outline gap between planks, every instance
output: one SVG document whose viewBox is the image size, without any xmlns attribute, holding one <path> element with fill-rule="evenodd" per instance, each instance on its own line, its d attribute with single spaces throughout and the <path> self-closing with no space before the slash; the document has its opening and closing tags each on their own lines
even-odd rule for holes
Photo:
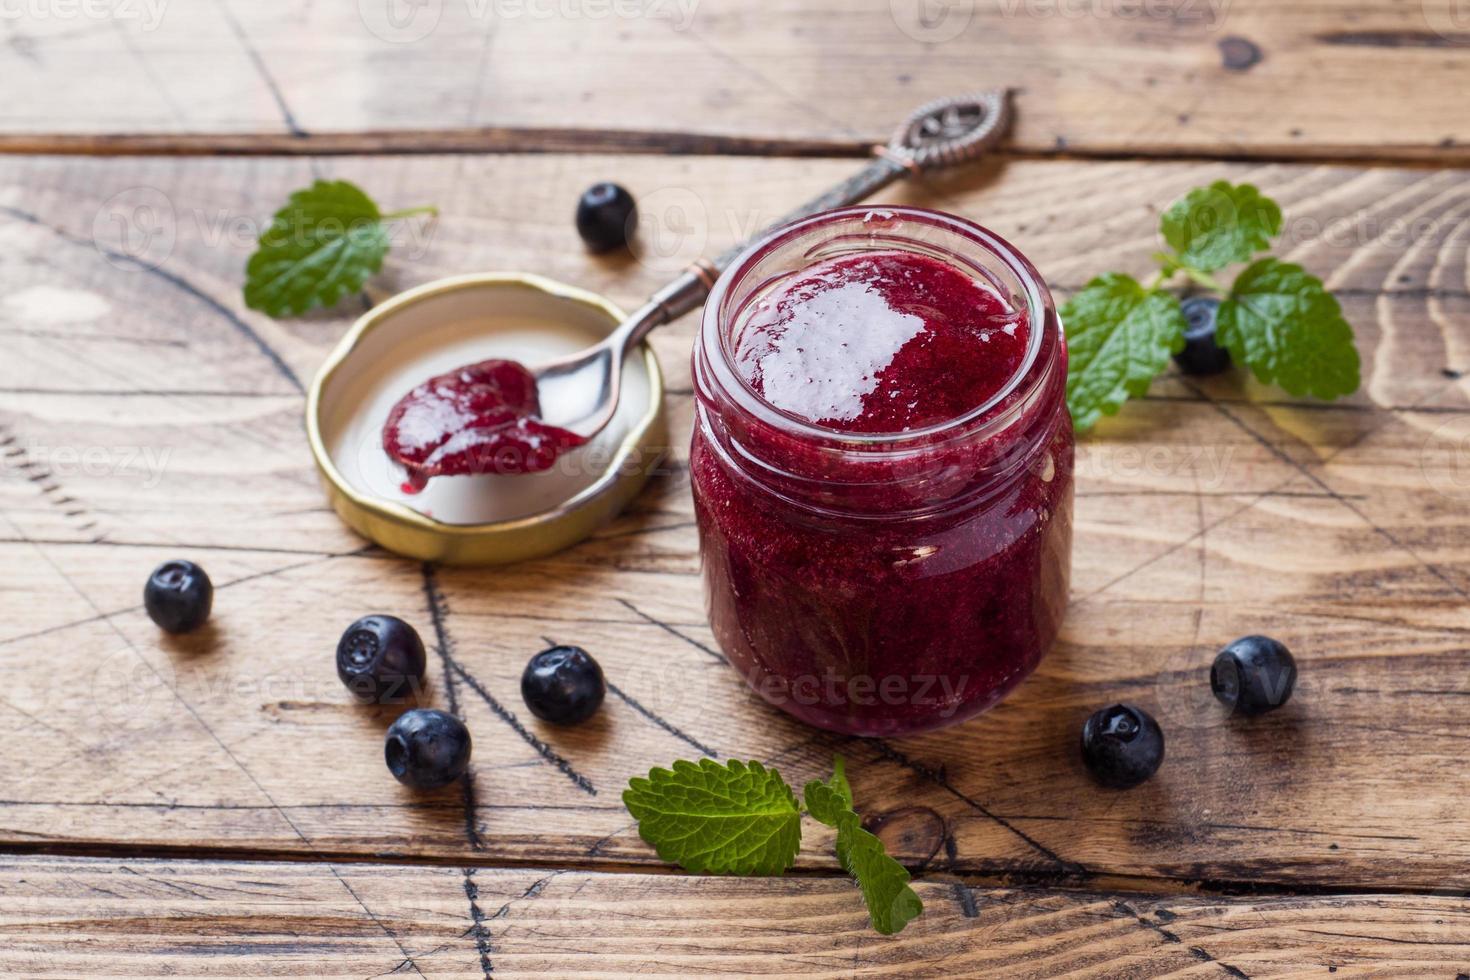
<svg viewBox="0 0 1470 980">
<path fill-rule="evenodd" d="M 607 860 L 589 864 L 546 856 L 519 860 L 502 856 L 487 860 L 471 852 L 460 855 L 412 854 L 259 848 L 215 847 L 193 845 L 86 843 L 41 843 L 31 846 L 11 841 L 0 847 L 0 858 L 46 857 L 130 860 L 176 860 L 220 863 L 284 863 L 308 865 L 372 865 L 401 868 L 460 868 L 493 871 L 538 871 L 651 877 L 729 877 L 692 874 L 670 864 Z M 1069 873 L 1009 871 L 998 873 L 937 869 L 931 874 L 921 866 L 906 865 L 916 883 L 961 884 L 974 889 L 1030 888 L 1066 893 L 1130 896 L 1224 898 L 1254 897 L 1309 898 L 1354 897 L 1378 895 L 1469 898 L 1463 889 L 1430 889 L 1387 883 L 1340 885 L 1197 879 L 1156 875 L 1097 874 L 1083 879 Z M 834 869 L 797 866 L 778 877 L 823 881 L 846 880 L 850 877 Z"/>
<path fill-rule="evenodd" d="M 557 128 L 491 127 L 291 134 L 275 132 L 248 134 L 174 133 L 0 133 L 0 155 L 155 156 L 280 156 L 502 154 L 594 154 L 749 156 L 772 158 L 862 158 L 871 155 L 870 141 L 754 137 L 669 131 Z M 1043 149 L 1003 148 L 989 154 L 995 159 L 1127 162 L 1163 161 L 1274 164 L 1330 163 L 1343 166 L 1430 169 L 1470 165 L 1470 145 L 1380 147 L 1309 144 L 1289 147 L 1234 148 L 1228 152 L 1130 145 Z"/>
</svg>

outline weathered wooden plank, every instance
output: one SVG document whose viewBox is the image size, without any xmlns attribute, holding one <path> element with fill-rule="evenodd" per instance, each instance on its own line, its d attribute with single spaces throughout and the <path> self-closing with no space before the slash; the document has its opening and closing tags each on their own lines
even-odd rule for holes
<svg viewBox="0 0 1470 980">
<path fill-rule="evenodd" d="M 686 476 L 677 466 L 597 539 L 543 562 L 499 570 L 427 570 L 364 547 L 322 507 L 299 428 L 299 385 L 341 332 L 351 311 L 276 323 L 241 308 L 237 286 L 254 223 L 313 173 L 357 179 L 392 207 L 434 201 L 445 210 L 436 226 L 409 225 L 374 292 L 475 268 L 526 268 L 600 289 L 630 306 L 687 258 L 718 249 L 849 170 L 851 161 L 523 156 L 315 160 L 6 159 L 0 169 L 0 441 L 10 440 L 0 491 L 0 662 L 4 673 L 0 843 L 13 847 L 239 848 L 268 853 L 429 855 L 454 860 L 653 862 L 617 798 L 628 776 L 700 751 L 768 760 L 797 782 L 823 773 L 834 750 L 850 757 L 858 796 L 896 850 L 915 866 L 1078 880 L 1127 876 L 1407 888 L 1470 888 L 1462 714 L 1470 534 L 1460 442 L 1468 382 L 1445 374 L 1470 368 L 1466 282 L 1470 187 L 1463 173 L 1269 165 L 1026 162 L 892 195 L 974 216 L 1020 245 L 1062 290 L 1108 268 L 1145 269 L 1158 209 L 1190 186 L 1221 176 L 1254 181 L 1283 201 L 1289 220 L 1285 252 L 1341 289 L 1365 358 L 1365 389 L 1339 405 L 1302 405 L 1235 375 L 1200 384 L 1170 377 L 1080 445 L 1074 596 L 1062 642 L 1034 678 L 997 710 L 959 729 L 889 744 L 839 739 L 800 727 L 754 701 L 714 654 L 703 614 Z M 342 626 L 371 609 L 405 614 L 474 679 L 453 685 L 477 739 L 473 788 L 416 798 L 387 779 L 379 749 L 386 716 L 348 704 L 330 658 Z M 1154 782 L 1125 795 L 1092 788 L 1073 753 L 1076 730 L 1089 710 L 1118 697 L 1146 704 L 1168 728 L 1169 761 Z M 1207 694 L 1206 665 L 1219 643 L 1258 630 L 1280 635 L 1302 659 L 1301 688 L 1290 709 L 1252 725 L 1226 723 Z M 519 710 L 518 671 L 546 637 L 591 648 L 619 690 L 596 721 L 577 731 L 553 731 Z M 163 640 L 137 607 L 146 570 L 175 553 L 203 561 L 220 585 L 213 628 L 191 639 Z M 606 176 L 627 182 L 644 203 L 648 231 L 641 260 L 593 260 L 579 249 L 568 215 L 579 188 Z M 689 427 L 688 319 L 657 334 L 681 447 Z M 821 833 L 812 830 L 802 864 L 831 868 Z M 446 704 L 447 659 L 434 660 L 432 699 Z"/>
<path fill-rule="evenodd" d="M 1266 0 L 995 0 L 793 0 L 755 5 L 700 3 L 696 0 L 446 0 L 415 4 L 163 3 L 139 0 L 112 4 L 21 4 L 1 21 L 8 97 L 0 112 L 1 145 L 21 152 L 56 147 L 96 151 L 87 141 L 37 141 L 36 134 L 119 135 L 107 149 L 149 148 L 148 135 L 218 134 L 222 141 L 194 147 L 288 152 L 315 135 L 340 148 L 341 134 L 390 132 L 351 144 L 360 149 L 566 149 L 570 130 L 627 131 L 602 145 L 615 150 L 644 134 L 665 134 L 671 147 L 699 136 L 861 145 L 883 138 L 916 101 L 977 88 L 1013 86 L 1021 111 L 1014 144 L 1030 151 L 1467 160 L 1470 139 L 1461 96 L 1470 82 L 1469 25 L 1457 0 L 1325 0 L 1307 5 Z M 107 79 L 103 85 L 74 85 L 76 78 Z M 242 146 L 240 133 L 263 137 Z"/>
<path fill-rule="evenodd" d="M 0 861 L 0 972 L 16 976 L 381 976 L 389 973 L 430 977 L 693 975 L 815 975 L 1164 977 L 1454 976 L 1470 965 L 1470 908 L 1461 897 L 1393 895 L 1240 898 L 983 888 L 942 881 L 917 882 L 926 912 L 898 937 L 884 938 L 869 930 L 855 888 L 837 878 L 747 879 L 358 864 L 243 863 L 34 857 Z"/>
</svg>

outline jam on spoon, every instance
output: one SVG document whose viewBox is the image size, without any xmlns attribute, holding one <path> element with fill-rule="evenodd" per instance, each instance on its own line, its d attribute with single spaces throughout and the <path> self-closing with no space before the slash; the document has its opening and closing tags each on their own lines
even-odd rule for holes
<svg viewBox="0 0 1470 980">
<path fill-rule="evenodd" d="M 586 437 L 542 421 L 536 378 L 524 365 L 512 360 L 488 359 L 430 378 L 405 395 L 390 411 L 383 430 L 383 449 L 408 473 L 405 490 L 417 493 L 435 476 L 532 473 L 547 470 L 563 452 L 586 444 Z"/>
</svg>

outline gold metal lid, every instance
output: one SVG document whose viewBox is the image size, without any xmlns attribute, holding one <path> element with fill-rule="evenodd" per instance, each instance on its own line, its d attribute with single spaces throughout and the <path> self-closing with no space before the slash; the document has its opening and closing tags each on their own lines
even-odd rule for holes
<svg viewBox="0 0 1470 980">
<path fill-rule="evenodd" d="M 401 486 L 403 478 L 381 447 L 381 429 L 392 403 L 426 378 L 487 357 L 508 357 L 532 362 L 565 354 L 597 342 L 626 318 L 622 310 L 601 296 L 531 274 L 486 273 L 439 280 L 399 294 L 363 315 L 332 352 L 314 379 L 308 395 L 306 421 L 311 450 L 333 508 L 349 527 L 387 549 L 410 558 L 455 564 L 504 564 L 547 555 L 581 541 L 628 505 L 669 450 L 662 377 L 656 358 L 645 345 L 627 359 L 623 395 L 614 421 L 588 445 L 563 456 L 548 473 L 507 476 L 439 477 L 418 495 Z"/>
</svg>

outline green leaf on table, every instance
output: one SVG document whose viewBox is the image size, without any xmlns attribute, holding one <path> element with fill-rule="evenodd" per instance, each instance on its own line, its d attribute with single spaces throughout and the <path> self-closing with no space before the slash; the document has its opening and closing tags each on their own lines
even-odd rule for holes
<svg viewBox="0 0 1470 980">
<path fill-rule="evenodd" d="M 696 763 L 680 760 L 670 769 L 652 768 L 647 779 L 634 777 L 622 797 L 625 805 L 638 822 L 641 837 L 654 847 L 660 857 L 690 871 L 747 875 L 777 875 L 791 867 L 800 844 L 800 811 L 793 792 L 775 769 L 767 769 L 758 762 L 719 764 L 708 758 Z"/>
<path fill-rule="evenodd" d="M 1343 316 L 1338 302 L 1321 281 L 1298 266 L 1267 257 L 1250 265 L 1237 278 L 1228 297 L 1222 302 L 1217 315 L 1217 339 L 1237 361 L 1249 367 L 1259 381 L 1277 384 L 1292 395 L 1331 399 L 1354 392 L 1360 384 L 1360 359 L 1353 342 L 1353 330 Z"/>
<path fill-rule="evenodd" d="M 1153 379 L 1166 367 L 1170 356 L 1183 348 L 1186 325 L 1178 297 L 1157 289 L 1146 289 L 1130 276 L 1114 272 L 1094 279 L 1066 303 L 1061 311 L 1068 347 L 1067 403 L 1078 431 L 1090 429 L 1102 415 L 1114 415 L 1128 397 L 1144 395 Z"/>
<path fill-rule="evenodd" d="M 247 262 L 244 296 L 247 306 L 275 317 L 303 313 L 315 306 L 332 307 L 344 294 L 357 291 L 380 268 L 390 244 L 377 203 L 351 182 L 317 180 L 311 187 L 294 192 L 259 238 L 257 249 Z"/>
<path fill-rule="evenodd" d="M 830 827 L 837 827 L 840 815 L 853 809 L 853 800 L 851 790 L 845 775 L 845 759 L 840 755 L 834 757 L 834 774 L 827 782 L 816 780 L 808 782 L 804 788 L 803 797 L 807 810 L 816 820 Z"/>
<path fill-rule="evenodd" d="M 910 873 L 887 853 L 882 841 L 862 827 L 859 815 L 854 811 L 850 788 L 845 777 L 843 759 L 839 755 L 834 761 L 834 776 L 826 782 L 816 780 L 806 783 L 803 794 L 807 810 L 816 820 L 837 829 L 836 854 L 841 865 L 857 882 L 875 930 L 885 936 L 899 932 L 923 911 L 922 902 L 909 884 Z"/>
<path fill-rule="evenodd" d="M 1269 247 L 1271 239 L 1281 230 L 1282 214 L 1278 205 L 1249 184 L 1233 185 L 1223 180 L 1194 190 L 1171 206 L 1161 219 L 1161 230 L 1166 241 L 1177 252 L 1179 262 L 1197 271 L 1207 273 L 1233 263 L 1249 261 L 1254 254 Z"/>
</svg>

